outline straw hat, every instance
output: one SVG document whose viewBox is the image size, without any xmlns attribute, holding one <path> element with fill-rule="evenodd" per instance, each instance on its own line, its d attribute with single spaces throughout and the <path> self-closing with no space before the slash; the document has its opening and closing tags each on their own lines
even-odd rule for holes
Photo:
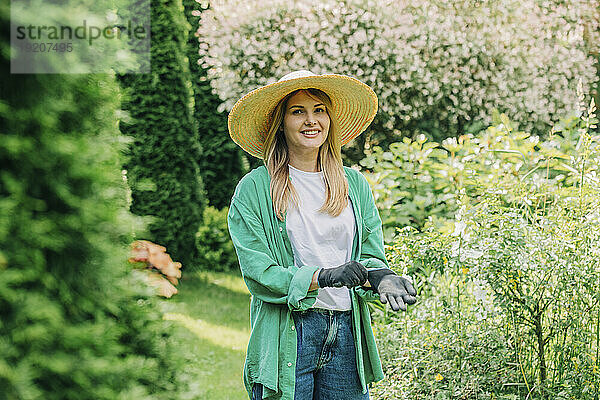
<svg viewBox="0 0 600 400">
<path fill-rule="evenodd" d="M 243 149 L 255 157 L 262 158 L 264 144 L 272 118 L 272 114 L 278 102 L 287 95 L 300 89 L 316 88 L 328 94 L 332 102 L 332 109 L 328 111 L 334 116 L 337 123 L 337 132 L 340 137 L 341 144 L 345 145 L 365 130 L 376 115 L 378 104 L 377 96 L 370 87 L 354 78 L 345 75 L 331 74 L 317 75 L 305 69 L 287 74 L 277 82 L 255 89 L 238 100 L 229 114 L 228 121 L 228 127 L 231 138 Z"/>
</svg>

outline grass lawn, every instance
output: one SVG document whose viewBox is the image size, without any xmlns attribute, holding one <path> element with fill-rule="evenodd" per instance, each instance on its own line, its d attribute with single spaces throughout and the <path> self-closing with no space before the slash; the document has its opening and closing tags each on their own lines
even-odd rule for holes
<svg viewBox="0 0 600 400">
<path fill-rule="evenodd" d="M 200 365 L 197 386 L 200 391 L 202 399 L 221 400 L 248 399 L 241 376 L 250 331 L 249 316 L 249 305 L 250 295 L 240 275 L 201 271 L 189 275 L 178 284 L 179 293 L 169 300 L 168 312 L 164 314 L 165 319 L 176 321 L 182 328 L 178 330 L 177 336 L 189 343 L 190 352 Z"/>
</svg>

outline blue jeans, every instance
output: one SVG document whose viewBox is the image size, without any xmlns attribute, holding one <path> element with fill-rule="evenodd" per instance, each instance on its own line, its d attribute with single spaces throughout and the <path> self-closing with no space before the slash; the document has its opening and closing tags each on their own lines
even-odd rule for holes
<svg viewBox="0 0 600 400">
<path fill-rule="evenodd" d="M 351 311 L 337 311 L 310 309 L 303 312 L 292 312 L 298 337 L 296 370 L 295 393 L 294 400 L 369 400 L 368 391 L 363 395 L 356 365 L 356 353 L 352 328 Z M 252 400 L 262 400 L 262 385 L 254 384 L 252 394 Z"/>
</svg>

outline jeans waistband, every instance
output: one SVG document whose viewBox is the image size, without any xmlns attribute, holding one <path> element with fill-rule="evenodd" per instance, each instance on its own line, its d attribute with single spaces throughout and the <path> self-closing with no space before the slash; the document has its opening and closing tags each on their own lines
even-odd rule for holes
<svg viewBox="0 0 600 400">
<path fill-rule="evenodd" d="M 326 315 L 350 315 L 352 312 L 352 310 L 335 310 L 319 308 L 310 308 L 304 311 L 300 311 L 294 312 L 300 315 L 305 315 L 310 312 L 315 312 Z"/>
</svg>

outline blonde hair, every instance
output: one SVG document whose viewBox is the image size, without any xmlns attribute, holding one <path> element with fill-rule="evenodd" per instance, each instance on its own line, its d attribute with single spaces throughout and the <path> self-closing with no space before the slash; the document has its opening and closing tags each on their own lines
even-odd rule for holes
<svg viewBox="0 0 600 400">
<path fill-rule="evenodd" d="M 277 218 L 283 221 L 289 202 L 298 207 L 299 200 L 298 195 L 289 178 L 289 150 L 282 129 L 284 116 L 289 98 L 300 91 L 304 91 L 310 96 L 322 102 L 325 106 L 331 121 L 327 138 L 319 150 L 317 164 L 324 176 L 326 195 L 325 202 L 319 211 L 330 215 L 334 217 L 339 216 L 348 204 L 348 184 L 344 173 L 341 155 L 341 144 L 340 139 L 336 131 L 337 127 L 335 117 L 331 112 L 332 107 L 330 97 L 319 89 L 301 89 L 289 94 L 279 102 L 272 113 L 272 117 L 264 147 L 263 160 L 271 178 L 270 187 L 270 192 L 273 205 Z"/>
</svg>

